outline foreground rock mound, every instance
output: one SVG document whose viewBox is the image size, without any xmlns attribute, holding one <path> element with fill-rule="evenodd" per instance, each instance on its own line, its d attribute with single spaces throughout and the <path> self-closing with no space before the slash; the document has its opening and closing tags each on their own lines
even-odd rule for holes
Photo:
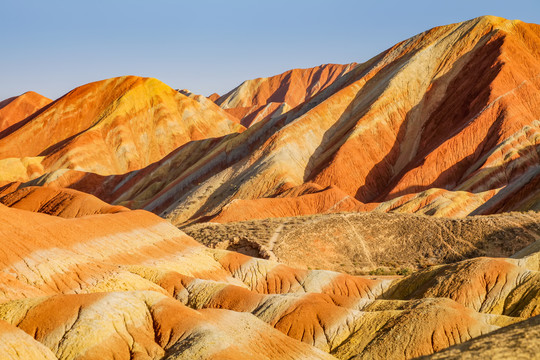
<svg viewBox="0 0 540 360">
<path fill-rule="evenodd" d="M 10 239 L 2 243 L 0 282 L 0 312 L 2 344 L 15 359 L 50 358 L 126 359 L 137 357 L 154 359 L 259 358 L 265 359 L 340 358 L 406 359 L 432 353 L 538 314 L 540 293 L 539 256 L 537 242 L 518 254 L 515 259 L 479 258 L 427 269 L 404 278 L 391 279 L 363 278 L 330 271 L 297 269 L 275 262 L 223 250 L 204 247 L 167 222 L 152 214 L 142 210 L 66 218 L 0 205 L 0 239 Z M 471 266 L 476 277 L 471 283 Z"/>
</svg>

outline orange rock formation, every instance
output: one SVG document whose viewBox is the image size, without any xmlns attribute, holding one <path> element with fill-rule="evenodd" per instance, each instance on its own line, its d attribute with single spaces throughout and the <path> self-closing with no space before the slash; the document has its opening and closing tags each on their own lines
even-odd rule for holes
<svg viewBox="0 0 540 360">
<path fill-rule="evenodd" d="M 540 136 L 539 75 L 540 29 L 538 25 L 492 17 L 481 17 L 465 22 L 432 29 L 395 45 L 362 65 L 331 65 L 305 70 L 295 70 L 273 77 L 248 81 L 215 101 L 229 111 L 288 103 L 293 108 L 280 115 L 266 117 L 244 132 L 237 119 L 226 114 L 206 98 L 185 91 L 186 96 L 152 79 L 118 78 L 83 86 L 61 98 L 14 133 L 0 140 L 0 166 L 3 182 L 22 181 L 27 185 L 56 185 L 92 193 L 108 202 L 133 208 L 143 208 L 167 217 L 177 224 L 208 219 L 224 221 L 345 211 L 383 211 L 416 212 L 439 216 L 461 216 L 517 210 L 540 209 L 540 191 L 538 187 L 540 160 L 538 149 Z M 21 148 L 41 126 L 50 128 L 51 136 Z M 79 106 L 88 92 L 84 106 L 93 108 L 83 112 L 69 112 L 70 106 Z M 164 129 L 174 123 L 174 137 Z M 154 109 L 148 118 L 146 108 Z M 143 126 L 150 130 L 142 136 Z M 179 121 L 183 116 L 192 122 Z"/>
<path fill-rule="evenodd" d="M 0 139 L 0 162 L 0 167 L 12 172 L 5 180 L 23 180 L 57 170 L 76 169 L 106 175 L 125 172 L 141 168 L 161 159 L 171 151 L 188 142 L 210 137 L 216 137 L 243 130 L 243 126 L 206 98 L 194 99 L 184 96 L 156 79 L 128 76 L 96 82 L 76 88 L 51 104 L 47 108 L 25 120 L 24 125 Z M 40 133 L 43 129 L 48 133 L 45 137 Z"/>
<path fill-rule="evenodd" d="M 160 359 L 173 355 L 177 358 L 225 358 L 252 357 L 273 359 L 370 357 L 376 359 L 406 359 L 428 354 L 465 341 L 537 314 L 540 291 L 538 242 L 510 259 L 480 258 L 426 270 L 405 278 L 393 279 L 370 279 L 321 270 L 298 270 L 275 262 L 202 246 L 167 222 L 150 213 L 141 210 L 77 217 L 68 219 L 0 205 L 0 234 L 11 241 L 4 243 L 0 259 L 2 266 L 0 288 L 0 334 L 3 346 L 18 359 L 24 353 L 27 359 L 69 359 L 75 357 L 128 359 L 137 356 Z"/>
<path fill-rule="evenodd" d="M 25 119 L 51 102 L 51 100 L 41 95 L 31 91 L 29 91 L 19 96 L 10 98 L 0 102 L 0 138 L 6 136 L 9 132 L 13 131 L 13 128 L 9 130 L 7 129 L 19 123 Z"/>
<path fill-rule="evenodd" d="M 212 94 L 209 98 L 215 102 L 232 115 L 240 119 L 242 124 L 247 127 L 272 117 L 276 117 L 305 102 L 329 86 L 352 69 L 356 63 L 344 65 L 334 64 L 328 64 L 306 69 L 294 69 L 272 77 L 248 80 L 226 94 L 217 98 Z"/>
<path fill-rule="evenodd" d="M 283 115 L 252 126 L 245 132 L 216 141 L 180 149 L 163 164 L 168 170 L 152 167 L 140 171 L 132 188 L 107 200 L 121 204 L 132 204 L 167 216 L 177 223 L 210 217 L 229 221 L 270 216 L 286 216 L 324 212 L 348 203 L 348 211 L 355 202 L 357 211 L 374 209 L 428 212 L 432 214 L 463 216 L 472 213 L 488 213 L 499 210 L 504 203 L 504 211 L 538 209 L 539 189 L 530 184 L 537 182 L 540 162 L 538 151 L 540 106 L 538 106 L 540 26 L 490 17 L 482 17 L 462 23 L 435 28 L 398 44 L 369 61 L 354 68 L 309 100 Z M 282 192 L 303 186 L 308 183 L 344 194 L 331 202 L 308 200 L 323 195 L 302 196 L 292 201 L 287 197 L 278 197 Z M 170 163 L 197 158 L 190 166 L 171 169 Z M 169 179 L 158 188 L 152 180 L 165 173 Z M 70 186 L 70 181 L 59 182 L 60 186 Z"/>
<path fill-rule="evenodd" d="M 95 82 L 75 89 L 52 103 L 31 92 L 0 103 L 0 353 L 15 359 L 226 359 L 249 358 L 274 359 L 408 359 L 433 353 L 475 339 L 482 345 L 492 331 L 494 340 L 516 332 L 509 326 L 540 315 L 540 249 L 537 214 L 509 214 L 504 222 L 468 218 L 462 222 L 446 219 L 425 227 L 435 236 L 415 241 L 415 233 L 378 227 L 358 233 L 351 214 L 338 215 L 357 242 L 342 241 L 342 229 L 298 227 L 295 237 L 279 241 L 284 224 L 274 230 L 263 249 L 268 260 L 202 245 L 175 226 L 211 220 L 224 223 L 251 219 L 333 213 L 347 211 L 416 212 L 440 217 L 540 209 L 540 26 L 493 17 L 482 17 L 465 22 L 435 28 L 403 41 L 363 64 L 328 65 L 247 81 L 224 96 L 208 98 L 172 88 L 155 79 L 129 76 Z M 421 266 L 409 276 L 359 276 L 327 270 L 313 270 L 298 257 L 345 259 L 352 270 L 364 261 L 376 267 L 408 251 Z M 367 216 L 410 217 L 409 225 L 422 225 L 426 216 L 373 213 Z M 323 236 L 291 241 L 327 229 L 334 242 L 325 241 Z M 466 224 L 489 222 L 478 237 Z M 286 257 L 303 268 L 274 261 Z M 428 254 L 444 260 L 430 267 Z M 484 236 L 485 229 L 505 236 Z M 440 355 L 453 356 L 455 347 Z"/>
</svg>

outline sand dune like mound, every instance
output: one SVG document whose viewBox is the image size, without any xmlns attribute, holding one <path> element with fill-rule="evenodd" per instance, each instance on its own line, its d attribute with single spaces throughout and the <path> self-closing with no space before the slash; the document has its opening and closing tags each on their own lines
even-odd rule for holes
<svg viewBox="0 0 540 360">
<path fill-rule="evenodd" d="M 388 278 L 366 278 L 325 270 L 296 269 L 276 262 L 203 246 L 167 222 L 150 213 L 141 210 L 70 218 L 65 218 L 0 205 L 0 235 L 11 241 L 4 243 L 1 255 L 0 320 L 4 347 L 14 354 L 23 343 L 27 358 L 75 358 L 126 359 L 137 357 L 154 359 L 181 358 L 227 358 L 252 357 L 273 359 L 370 357 L 376 359 L 406 359 L 429 354 L 482 335 L 537 314 L 540 285 L 537 245 L 532 245 L 514 258 L 478 258 L 426 269 L 406 277 Z"/>
</svg>

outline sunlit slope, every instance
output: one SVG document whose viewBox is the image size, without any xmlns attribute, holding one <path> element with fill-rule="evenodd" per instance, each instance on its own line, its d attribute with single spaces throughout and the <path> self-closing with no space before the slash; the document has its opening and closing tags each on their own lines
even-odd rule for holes
<svg viewBox="0 0 540 360">
<path fill-rule="evenodd" d="M 221 106 L 233 107 L 268 101 L 275 94 L 280 100 L 301 103 L 282 115 L 271 116 L 245 130 L 231 117 L 224 129 L 218 130 L 201 109 L 225 116 L 223 111 L 205 97 L 174 93 L 184 102 L 200 104 L 196 110 L 181 112 L 203 122 L 191 128 L 188 121 L 180 121 L 182 129 L 194 129 L 190 139 L 146 125 L 144 134 L 134 139 L 155 139 L 147 142 L 113 140 L 112 144 L 93 137 L 86 143 L 89 130 L 64 143 L 31 153 L 21 148 L 7 159 L 0 160 L 1 174 L 10 174 L 5 182 L 31 177 L 23 185 L 54 185 L 89 192 L 110 203 L 149 210 L 180 224 L 208 220 L 224 222 L 350 211 L 411 212 L 444 217 L 516 211 L 538 210 L 540 206 L 540 90 L 540 25 L 488 16 L 435 28 L 403 41 L 363 64 L 330 70 L 328 66 L 306 72 L 290 71 L 289 76 L 299 83 L 312 84 L 318 71 L 327 76 L 323 86 L 313 94 L 301 86 L 297 95 L 288 85 L 287 75 L 248 81 L 222 98 Z M 126 135 L 140 133 L 102 125 L 101 136 L 107 139 L 132 139 Z M 16 149 L 30 140 L 15 136 L 33 121 L 0 142 L 9 140 Z"/>
<path fill-rule="evenodd" d="M 462 23 L 436 28 L 404 41 L 369 61 L 355 68 L 305 104 L 283 116 L 252 127 L 245 132 L 219 144 L 201 160 L 182 173 L 142 206 L 158 213 L 166 211 L 173 221 L 180 223 L 204 215 L 216 216 L 236 199 L 249 200 L 272 197 L 310 182 L 324 188 L 331 186 L 344 192 L 346 196 L 363 204 L 388 201 L 401 196 L 437 188 L 471 194 L 460 198 L 472 213 L 477 208 L 469 203 L 480 205 L 496 193 L 508 198 L 538 177 L 540 166 L 538 151 L 540 141 L 539 122 L 540 26 L 492 17 L 482 17 Z M 537 189 L 533 188 L 525 197 L 533 202 L 527 206 L 535 208 Z M 466 199 L 491 190 L 480 200 Z M 344 196 L 327 206 L 326 210 L 344 200 Z M 245 211 L 255 217 L 259 217 L 256 211 Z M 298 215 L 291 209 L 289 215 Z"/>
<path fill-rule="evenodd" d="M 100 81 L 78 87 L 54 102 L 41 112 L 26 120 L 25 124 L 0 140 L 0 167 L 6 166 L 6 174 L 1 177 L 9 177 L 9 162 L 30 162 L 24 158 L 34 158 L 33 168 L 26 166 L 28 178 L 61 169 L 74 169 L 106 175 L 123 173 L 141 168 L 159 160 L 176 148 L 190 141 L 219 136 L 243 130 L 242 126 L 208 99 L 193 99 L 183 95 L 156 79 L 127 76 Z"/>
<path fill-rule="evenodd" d="M 14 130 L 25 119 L 53 101 L 35 92 L 30 91 L 21 95 L 4 100 L 0 102 L 0 137 L 4 137 L 10 132 Z"/>
</svg>

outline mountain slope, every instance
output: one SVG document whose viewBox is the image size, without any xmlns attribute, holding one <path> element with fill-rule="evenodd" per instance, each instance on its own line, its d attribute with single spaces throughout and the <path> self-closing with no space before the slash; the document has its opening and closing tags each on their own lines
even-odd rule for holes
<svg viewBox="0 0 540 360">
<path fill-rule="evenodd" d="M 388 201 L 399 196 L 416 193 L 435 187 L 474 194 L 491 190 L 508 195 L 537 178 L 540 167 L 539 147 L 540 139 L 539 73 L 540 26 L 492 17 L 482 17 L 462 23 L 435 28 L 398 44 L 364 64 L 358 66 L 309 101 L 283 116 L 255 126 L 219 145 L 209 154 L 146 202 L 145 208 L 158 213 L 166 211 L 174 222 L 181 223 L 204 215 L 217 216 L 224 206 L 236 199 L 250 200 L 265 197 L 275 197 L 282 192 L 311 182 L 323 187 L 334 186 L 361 203 Z"/>
<path fill-rule="evenodd" d="M 488 16 L 432 29 L 399 43 L 365 63 L 358 65 L 292 71 L 275 77 L 249 81 L 216 101 L 223 107 L 244 108 L 271 101 L 303 102 L 282 115 L 271 116 L 244 131 L 232 117 L 224 130 L 186 138 L 164 158 L 164 148 L 153 154 L 152 144 L 119 145 L 120 155 L 107 144 L 96 146 L 103 155 L 84 167 L 78 166 L 81 149 L 66 159 L 64 148 L 87 146 L 73 140 L 45 152 L 46 157 L 0 159 L 0 168 L 13 175 L 7 181 L 30 176 L 34 180 L 23 185 L 54 185 L 89 192 L 110 203 L 145 209 L 169 218 L 176 224 L 207 220 L 224 222 L 280 216 L 292 216 L 344 211 L 379 211 L 416 212 L 439 216 L 461 216 L 540 208 L 540 191 L 537 185 L 540 173 L 540 26 Z M 182 100 L 209 102 L 205 97 L 191 95 Z M 128 148 L 139 154 L 147 145 L 151 148 L 143 155 L 126 155 Z M 315 79 L 326 79 L 325 86 L 312 87 Z M 224 112 L 210 104 L 211 111 Z"/>
<path fill-rule="evenodd" d="M 67 218 L 80 217 L 95 214 L 115 213 L 129 210 L 121 206 L 112 206 L 89 194 L 70 189 L 55 188 L 47 187 L 25 187 L 15 191 L 7 190 L 4 196 L 0 188 L 0 204 L 15 208 L 37 212 Z"/>
<path fill-rule="evenodd" d="M 68 219 L 0 205 L 0 238 L 10 240 L 2 244 L 0 281 L 0 335 L 11 352 L 18 348 L 14 341 L 25 342 L 27 355 L 48 358 L 69 359 L 85 354 L 86 358 L 127 359 L 137 356 L 153 359 L 184 358 L 227 358 L 250 357 L 278 359 L 367 357 L 377 359 L 407 359 L 432 353 L 538 314 L 539 277 L 538 243 L 522 251 L 513 258 L 479 258 L 427 269 L 403 278 L 390 279 L 364 278 L 329 271 L 296 269 L 275 262 L 202 246 L 169 223 L 152 214 L 141 210 L 77 217 Z"/>
</svg>

